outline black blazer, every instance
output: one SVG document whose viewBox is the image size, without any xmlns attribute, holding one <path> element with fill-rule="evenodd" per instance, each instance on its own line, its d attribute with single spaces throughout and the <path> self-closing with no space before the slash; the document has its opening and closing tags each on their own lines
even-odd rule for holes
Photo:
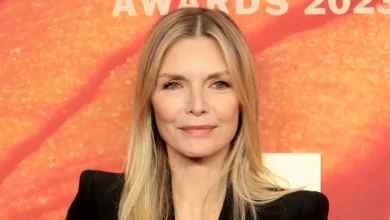
<svg viewBox="0 0 390 220">
<path fill-rule="evenodd" d="M 113 173 L 100 171 L 86 170 L 81 173 L 78 193 L 70 206 L 67 215 L 66 220 L 117 220 L 118 205 L 123 184 L 123 179 L 124 175 L 119 173 Z M 299 191 L 287 195 L 259 209 L 258 210 L 258 220 L 327 220 L 329 208 L 329 203 L 327 197 L 319 192 L 305 191 Z M 232 204 L 230 204 L 230 193 L 227 193 L 220 215 L 219 220 L 228 220 L 232 219 Z"/>
</svg>

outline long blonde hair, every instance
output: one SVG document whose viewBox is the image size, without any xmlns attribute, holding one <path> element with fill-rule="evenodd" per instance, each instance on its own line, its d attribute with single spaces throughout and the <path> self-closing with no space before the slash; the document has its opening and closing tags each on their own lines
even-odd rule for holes
<svg viewBox="0 0 390 220">
<path fill-rule="evenodd" d="M 127 160 L 124 185 L 119 206 L 118 220 L 153 220 L 168 219 L 172 206 L 170 174 L 165 146 L 155 125 L 151 100 L 154 91 L 158 73 L 165 53 L 173 44 L 181 39 L 200 36 L 212 38 L 220 47 L 226 61 L 227 66 L 241 110 L 239 127 L 236 136 L 232 142 L 232 146 L 223 169 L 221 177 L 227 178 L 228 184 L 232 191 L 234 219 L 245 219 L 247 207 L 250 208 L 253 218 L 257 220 L 255 205 L 265 204 L 275 200 L 292 191 L 290 190 L 281 190 L 274 180 L 272 174 L 263 164 L 262 151 L 259 138 L 258 91 L 256 80 L 256 75 L 250 51 L 237 25 L 222 11 L 203 8 L 196 8 L 190 7 L 178 9 L 166 15 L 156 23 L 150 33 L 142 52 L 137 77 L 137 82 L 135 95 L 133 121 L 129 146 L 129 152 Z"/>
</svg>

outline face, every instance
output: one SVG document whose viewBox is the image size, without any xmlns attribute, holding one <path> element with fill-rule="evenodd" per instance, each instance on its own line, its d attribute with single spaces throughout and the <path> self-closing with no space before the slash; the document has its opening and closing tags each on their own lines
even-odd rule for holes
<svg viewBox="0 0 390 220">
<path fill-rule="evenodd" d="M 200 158 L 209 157 L 220 152 L 227 152 L 231 142 L 234 137 L 238 127 L 239 115 L 239 104 L 231 85 L 231 78 L 227 70 L 223 55 L 218 46 L 213 40 L 205 37 L 183 39 L 175 43 L 166 53 L 161 66 L 152 100 L 152 104 L 158 129 L 160 135 L 166 143 L 168 154 L 176 154 L 191 158 Z"/>
</svg>

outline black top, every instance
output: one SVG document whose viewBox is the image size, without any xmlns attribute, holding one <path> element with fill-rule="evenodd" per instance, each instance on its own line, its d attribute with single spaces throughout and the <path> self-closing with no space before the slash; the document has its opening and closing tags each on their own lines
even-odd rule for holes
<svg viewBox="0 0 390 220">
<path fill-rule="evenodd" d="M 66 220 L 117 220 L 118 207 L 123 181 L 124 174 L 118 173 L 114 173 L 92 170 L 86 170 L 81 173 L 78 192 L 75 198 L 69 208 L 67 215 Z M 322 193 L 302 190 L 297 192 L 290 193 L 275 201 L 258 209 L 258 220 L 327 220 L 329 208 L 329 202 L 326 196 Z M 232 205 L 230 202 L 231 194 L 227 192 L 225 200 L 218 220 L 228 220 L 232 219 Z"/>
</svg>

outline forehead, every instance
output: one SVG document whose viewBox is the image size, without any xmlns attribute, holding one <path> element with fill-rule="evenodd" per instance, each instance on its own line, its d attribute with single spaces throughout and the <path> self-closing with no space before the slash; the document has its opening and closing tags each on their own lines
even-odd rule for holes
<svg viewBox="0 0 390 220">
<path fill-rule="evenodd" d="M 167 51 L 164 56 L 159 73 L 169 72 L 172 73 L 211 73 L 227 71 L 227 68 L 223 54 L 215 40 L 207 37 L 197 37 L 195 38 L 190 38 L 182 39 L 172 45 Z"/>
</svg>

